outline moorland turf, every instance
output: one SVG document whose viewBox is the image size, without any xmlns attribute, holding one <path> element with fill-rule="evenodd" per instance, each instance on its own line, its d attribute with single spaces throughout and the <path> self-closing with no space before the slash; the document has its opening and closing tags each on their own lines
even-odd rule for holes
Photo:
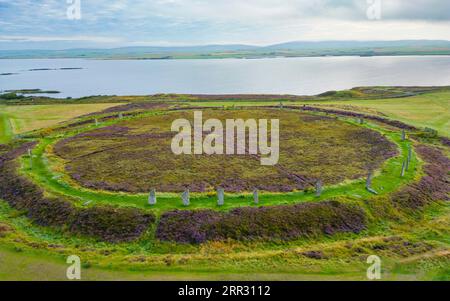
<svg viewBox="0 0 450 301">
<path fill-rule="evenodd" d="M 55 145 L 55 153 L 67 162 L 66 170 L 72 178 L 86 188 L 104 190 L 131 192 L 147 192 L 153 188 L 161 192 L 180 192 L 186 187 L 195 192 L 214 191 L 216 187 L 221 186 L 228 192 L 251 191 L 255 188 L 273 192 L 288 192 L 312 187 L 319 178 L 326 185 L 336 184 L 345 180 L 361 178 L 366 175 L 368 170 L 374 170 L 380 167 L 383 162 L 396 154 L 395 145 L 375 131 L 341 122 L 332 117 L 307 115 L 294 112 L 263 109 L 257 110 L 214 110 L 204 111 L 204 120 L 209 118 L 228 119 L 280 119 L 280 161 L 276 166 L 261 166 L 258 158 L 248 155 L 193 155 L 177 156 L 173 154 L 170 145 L 174 133 L 170 131 L 172 121 L 181 118 L 192 119 L 194 112 L 177 112 L 125 121 L 106 127 L 90 131 L 62 140 Z"/>
</svg>

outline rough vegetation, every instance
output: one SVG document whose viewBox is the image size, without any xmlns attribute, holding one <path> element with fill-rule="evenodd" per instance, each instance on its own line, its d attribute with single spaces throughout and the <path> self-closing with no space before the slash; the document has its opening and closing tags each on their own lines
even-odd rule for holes
<svg viewBox="0 0 450 301">
<path fill-rule="evenodd" d="M 228 192 L 252 191 L 256 187 L 262 190 L 280 192 L 299 190 L 311 187 L 319 178 L 327 185 L 339 183 L 347 179 L 355 179 L 365 176 L 368 169 L 377 169 L 386 159 L 396 155 L 396 146 L 376 131 L 350 125 L 327 116 L 312 116 L 291 111 L 261 110 L 204 110 L 204 120 L 214 117 L 223 120 L 227 119 L 276 118 L 280 120 L 280 161 L 276 166 L 261 166 L 258 156 L 241 155 L 229 156 L 220 155 L 208 156 L 177 156 L 172 153 L 170 145 L 174 133 L 170 132 L 171 122 L 179 118 L 192 119 L 193 112 L 175 112 L 121 122 L 116 125 L 93 130 L 61 141 L 55 145 L 55 153 L 67 161 L 67 173 L 84 187 L 104 190 L 133 192 L 147 192 L 154 188 L 163 192 L 183 191 L 186 186 L 196 193 L 214 190 L 218 186 L 222 186 Z"/>
<path fill-rule="evenodd" d="M 238 208 L 226 213 L 209 210 L 189 211 L 173 211 L 165 213 L 161 218 L 157 230 L 157 237 L 162 240 L 174 241 L 181 243 L 201 243 L 212 240 L 253 240 L 257 239 L 276 240 L 287 240 L 320 234 L 332 235 L 341 232 L 349 232 L 358 233 L 366 227 L 366 217 L 362 209 L 358 207 L 344 204 L 334 201 L 327 201 L 318 203 L 308 203 L 289 206 L 279 206 L 252 208 L 254 207 Z"/>
<path fill-rule="evenodd" d="M 399 121 L 377 116 L 365 114 L 354 112 L 339 110 L 322 108 L 304 105 L 300 107 L 294 106 L 286 107 L 292 109 L 300 109 L 304 111 L 317 112 L 338 115 L 353 117 L 381 122 L 385 124 L 393 126 L 397 128 L 408 130 L 417 130 L 417 128 Z"/>
<path fill-rule="evenodd" d="M 421 145 L 415 149 L 426 163 L 424 170 L 425 174 L 418 183 L 412 184 L 400 191 L 395 193 L 392 197 L 393 200 L 396 205 L 406 208 L 417 209 L 421 208 L 433 201 L 442 200 L 449 200 L 450 186 L 449 176 L 450 170 L 450 159 L 442 153 L 439 149 L 427 146 Z"/>
<path fill-rule="evenodd" d="M 5 200 L 13 207 L 19 210 L 24 210 L 29 218 L 39 225 L 59 227 L 61 229 L 68 229 L 70 232 L 96 237 L 102 240 L 113 242 L 126 241 L 132 240 L 141 236 L 155 220 L 154 214 L 149 213 L 145 213 L 136 209 L 104 207 L 97 207 L 82 209 L 76 208 L 71 202 L 61 199 L 49 198 L 45 197 L 43 191 L 28 180 L 16 174 L 17 165 L 12 161 L 16 157 L 23 154 L 31 145 L 25 144 L 20 147 L 9 152 L 0 157 L 0 198 Z"/>
</svg>

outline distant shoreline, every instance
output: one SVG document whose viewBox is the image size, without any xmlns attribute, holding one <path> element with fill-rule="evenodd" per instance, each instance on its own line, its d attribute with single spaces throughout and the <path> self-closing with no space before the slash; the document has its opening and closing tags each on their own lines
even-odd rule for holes
<svg viewBox="0 0 450 301">
<path fill-rule="evenodd" d="M 351 57 L 359 57 L 363 58 L 378 57 L 450 57 L 450 52 L 445 54 L 438 53 L 434 54 L 398 54 L 362 55 L 353 55 L 349 54 L 337 55 L 313 55 L 301 56 L 303 55 L 295 56 L 271 56 L 249 57 L 240 57 L 236 56 L 224 57 L 186 57 L 156 58 L 134 57 L 115 57 L 111 58 L 107 57 L 0 57 L 0 60 L 77 60 L 75 59 L 84 60 L 102 60 L 109 61 L 107 60 L 116 61 L 122 60 L 139 61 L 160 61 L 167 60 L 165 61 L 184 60 L 223 60 L 227 59 L 244 60 L 271 59 L 279 59 L 302 58 L 328 58 Z M 65 69 L 63 68 L 60 70 L 79 70 L 83 68 L 69 68 Z M 29 71 L 45 71 L 43 70 L 26 70 Z M 13 75 L 11 74 L 0 74 L 3 75 Z"/>
<path fill-rule="evenodd" d="M 260 46 L 240 44 L 223 44 L 180 46 L 141 46 L 110 48 L 47 49 L 24 49 L 0 50 L 0 59 L 23 59 L 27 58 L 38 59 L 72 59 L 76 58 L 95 59 L 138 60 L 163 60 L 186 59 L 213 59 L 234 58 L 241 59 L 306 57 L 322 57 L 359 56 L 364 57 L 387 56 L 425 56 L 450 55 L 450 40 L 408 40 L 386 41 L 342 41 L 294 41 L 271 45 Z"/>
</svg>

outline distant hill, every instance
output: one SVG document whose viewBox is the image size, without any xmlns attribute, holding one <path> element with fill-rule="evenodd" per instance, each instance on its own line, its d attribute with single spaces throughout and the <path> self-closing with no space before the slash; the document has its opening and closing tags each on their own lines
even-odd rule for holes
<svg viewBox="0 0 450 301">
<path fill-rule="evenodd" d="M 265 47 L 267 49 L 272 49 L 283 50 L 290 49 L 294 50 L 303 49 L 340 49 L 363 48 L 434 48 L 442 47 L 445 48 L 450 48 L 450 41 L 440 40 L 401 40 L 399 41 L 317 41 L 319 42 L 297 41 L 278 44 Z"/>
<path fill-rule="evenodd" d="M 321 41 L 317 42 L 307 41 L 296 41 L 266 46 L 256 46 L 236 44 L 224 45 L 187 46 L 171 47 L 128 47 L 108 49 L 87 49 L 47 50 L 0 50 L 0 59 L 41 58 L 82 58 L 105 59 L 199 59 L 222 58 L 253 58 L 276 57 L 301 57 L 324 56 L 370 56 L 393 55 L 450 55 L 450 41 L 438 40 L 405 40 L 403 41 Z"/>
</svg>

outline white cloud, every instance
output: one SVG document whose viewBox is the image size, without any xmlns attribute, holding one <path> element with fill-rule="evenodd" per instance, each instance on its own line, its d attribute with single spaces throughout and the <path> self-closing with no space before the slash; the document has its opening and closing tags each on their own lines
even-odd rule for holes
<svg viewBox="0 0 450 301">
<path fill-rule="evenodd" d="M 0 42 L 45 42 L 66 41 L 85 42 L 108 43 L 116 43 L 124 41 L 120 38 L 109 37 L 91 36 L 21 36 L 13 35 L 15 36 L 5 35 L 0 35 Z"/>
<path fill-rule="evenodd" d="M 25 0 L 0 0 L 0 35 L 9 36 L 26 36 L 31 41 L 90 41 L 109 43 L 137 44 L 141 41 L 146 44 L 184 44 L 231 43 L 268 44 L 292 40 L 364 40 L 423 39 L 450 39 L 450 0 L 382 0 L 382 19 L 378 21 L 368 21 L 366 16 L 367 0 L 164 0 L 81 0 L 82 10 L 82 20 L 71 22 L 66 19 L 66 0 L 43 0 L 39 1 Z"/>
</svg>

